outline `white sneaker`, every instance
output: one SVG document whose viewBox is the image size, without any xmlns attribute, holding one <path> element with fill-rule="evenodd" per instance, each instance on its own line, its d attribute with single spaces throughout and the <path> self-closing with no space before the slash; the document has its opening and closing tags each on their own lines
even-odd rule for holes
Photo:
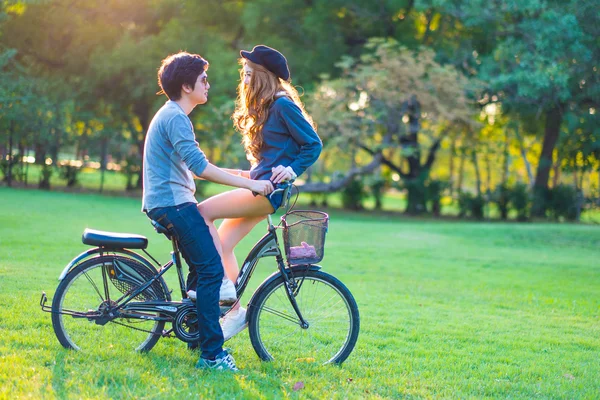
<svg viewBox="0 0 600 400">
<path fill-rule="evenodd" d="M 231 305 L 237 301 L 237 294 L 235 286 L 232 281 L 225 277 L 222 282 L 220 289 L 220 303 L 224 305 Z"/>
<path fill-rule="evenodd" d="M 246 328 L 248 324 L 246 320 L 246 309 L 242 307 L 231 311 L 227 314 L 221 319 L 221 326 L 225 342 Z"/>
<path fill-rule="evenodd" d="M 221 285 L 220 290 L 220 302 L 226 305 L 230 305 L 234 303 L 237 299 L 237 295 L 236 291 L 235 286 L 232 281 L 227 278 L 224 278 Z M 197 297 L 196 291 L 188 290 L 187 294 L 190 299 L 195 301 Z"/>
</svg>

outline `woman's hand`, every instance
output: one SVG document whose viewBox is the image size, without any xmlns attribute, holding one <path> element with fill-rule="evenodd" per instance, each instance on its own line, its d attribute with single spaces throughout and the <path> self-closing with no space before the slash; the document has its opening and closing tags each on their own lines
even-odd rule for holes
<svg viewBox="0 0 600 400">
<path fill-rule="evenodd" d="M 297 177 L 292 168 L 288 166 L 289 167 L 285 167 L 279 164 L 279 166 L 272 168 L 272 174 L 271 181 L 275 184 L 292 179 L 294 179 Z"/>
<path fill-rule="evenodd" d="M 265 196 L 271 193 L 274 189 L 273 184 L 268 180 L 252 180 L 249 189 L 263 196 Z"/>
</svg>

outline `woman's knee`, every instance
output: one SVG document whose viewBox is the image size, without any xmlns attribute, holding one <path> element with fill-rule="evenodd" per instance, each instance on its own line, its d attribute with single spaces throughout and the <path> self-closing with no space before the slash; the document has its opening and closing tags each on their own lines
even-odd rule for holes
<svg viewBox="0 0 600 400">
<path fill-rule="evenodd" d="M 234 254 L 234 250 L 237 243 L 233 243 L 229 241 L 225 241 L 227 242 L 222 242 L 222 246 L 223 256 L 224 257 L 230 256 Z"/>
<path fill-rule="evenodd" d="M 204 219 L 207 225 L 214 224 L 214 220 L 216 220 L 211 216 L 210 209 L 211 208 L 207 207 L 204 203 L 199 203 L 197 207 L 201 215 Z"/>
</svg>

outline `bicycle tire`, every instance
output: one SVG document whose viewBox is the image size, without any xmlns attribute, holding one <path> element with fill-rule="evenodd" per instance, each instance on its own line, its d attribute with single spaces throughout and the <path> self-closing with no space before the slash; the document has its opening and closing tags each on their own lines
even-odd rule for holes
<svg viewBox="0 0 600 400">
<path fill-rule="evenodd" d="M 304 318 L 309 324 L 308 329 L 302 329 L 297 316 L 285 292 L 286 288 L 282 275 L 259 289 L 248 308 L 249 335 L 254 349 L 261 360 L 268 361 L 277 359 L 301 362 L 316 362 L 322 364 L 334 363 L 339 364 L 346 360 L 356 345 L 360 328 L 360 318 L 357 304 L 351 293 L 343 283 L 333 276 L 321 271 L 310 270 L 294 273 L 297 281 L 302 285 L 296 295 L 296 300 Z M 316 310 L 311 308 L 317 304 Z M 291 322 L 295 319 L 295 325 Z"/>
<path fill-rule="evenodd" d="M 119 255 L 105 255 L 86 260 L 71 270 L 61 282 L 58 287 L 52 302 L 52 323 L 54 331 L 61 345 L 67 349 L 81 350 L 87 346 L 91 349 L 100 347 L 114 351 L 133 349 L 142 352 L 150 351 L 160 338 L 166 321 L 158 321 L 133 318 L 117 318 L 108 322 L 104 325 L 97 324 L 94 320 L 83 317 L 75 317 L 62 313 L 67 310 L 80 313 L 93 312 L 107 302 L 104 298 L 106 286 L 112 301 L 124 295 L 124 289 L 119 287 L 119 280 L 106 278 L 106 268 L 116 262 L 130 266 L 144 277 L 153 276 L 157 271 L 133 258 Z M 166 284 L 162 277 L 137 297 L 146 300 L 160 300 L 167 301 L 168 291 Z"/>
</svg>

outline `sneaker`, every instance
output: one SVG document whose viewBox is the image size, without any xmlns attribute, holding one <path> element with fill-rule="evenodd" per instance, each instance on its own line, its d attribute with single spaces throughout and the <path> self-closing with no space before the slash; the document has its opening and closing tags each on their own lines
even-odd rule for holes
<svg viewBox="0 0 600 400">
<path fill-rule="evenodd" d="M 196 365 L 196 368 L 201 369 L 212 369 L 216 370 L 223 371 L 239 372 L 239 369 L 236 367 L 234 358 L 224 349 L 220 354 L 215 357 L 215 360 L 211 360 L 200 357 L 199 361 Z"/>
<path fill-rule="evenodd" d="M 223 333 L 224 341 L 227 341 L 247 327 L 248 324 L 246 320 L 246 309 L 241 307 L 231 311 L 222 318 L 221 322 L 221 326 Z"/>
<path fill-rule="evenodd" d="M 221 285 L 220 290 L 220 303 L 224 305 L 231 305 L 237 301 L 237 295 L 236 291 L 235 286 L 231 280 L 224 278 Z M 197 297 L 196 291 L 188 290 L 187 293 L 188 297 L 192 300 L 195 301 Z"/>
<path fill-rule="evenodd" d="M 220 303 L 223 305 L 231 305 L 237 301 L 237 294 L 235 286 L 233 282 L 227 278 L 224 278 L 222 284 L 220 288 Z"/>
</svg>

